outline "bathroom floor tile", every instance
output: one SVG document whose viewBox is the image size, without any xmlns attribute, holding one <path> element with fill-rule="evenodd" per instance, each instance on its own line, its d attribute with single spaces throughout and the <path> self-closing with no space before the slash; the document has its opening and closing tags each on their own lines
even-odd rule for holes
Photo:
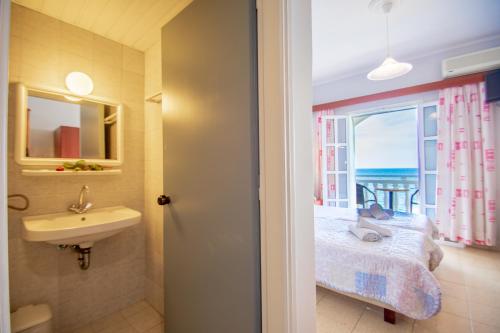
<svg viewBox="0 0 500 333">
<path fill-rule="evenodd" d="M 135 328 L 139 332 L 145 332 L 150 329 L 162 323 L 163 319 L 152 307 L 148 307 L 127 318 L 126 319 L 131 326 Z"/>
<path fill-rule="evenodd" d="M 143 310 L 151 307 L 147 302 L 143 300 L 128 307 L 120 311 L 122 315 L 126 318 L 127 318 Z"/>
<path fill-rule="evenodd" d="M 80 328 L 73 332 L 74 333 L 94 333 L 94 331 L 91 326 L 86 326 L 81 328 Z"/>
<path fill-rule="evenodd" d="M 162 324 L 156 326 L 146 331 L 146 333 L 164 333 L 165 330 L 163 322 Z"/>
<path fill-rule="evenodd" d="M 143 300 L 127 307 L 121 310 L 99 319 L 93 322 L 89 325 L 71 333 L 163 333 L 164 329 L 163 321 L 163 317 L 156 312 L 147 302 Z"/>
</svg>

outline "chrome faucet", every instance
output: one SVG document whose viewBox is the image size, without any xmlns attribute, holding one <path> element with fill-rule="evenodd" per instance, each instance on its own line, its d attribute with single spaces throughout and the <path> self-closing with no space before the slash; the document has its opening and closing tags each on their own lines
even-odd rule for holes
<svg viewBox="0 0 500 333">
<path fill-rule="evenodd" d="M 91 208 L 93 204 L 90 202 L 86 202 L 85 199 L 86 193 L 87 195 L 89 191 L 89 187 L 85 184 L 80 191 L 79 200 L 78 204 L 72 204 L 68 209 L 73 212 L 77 214 L 81 214 L 86 212 Z"/>
</svg>

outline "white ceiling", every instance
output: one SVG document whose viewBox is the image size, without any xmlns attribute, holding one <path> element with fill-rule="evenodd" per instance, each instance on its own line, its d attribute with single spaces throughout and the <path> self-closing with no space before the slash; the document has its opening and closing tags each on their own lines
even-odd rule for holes
<svg viewBox="0 0 500 333">
<path fill-rule="evenodd" d="M 147 49 L 159 40 L 161 27 L 188 5 L 193 0 L 13 0 L 13 2 L 58 19 L 65 22 L 85 29 L 130 47 L 143 51 Z"/>
<path fill-rule="evenodd" d="M 415 59 L 439 50 L 447 49 L 488 37 L 500 34 L 500 0 L 401 0 L 401 5 L 390 14 L 390 34 L 392 54 L 399 62 Z M 379 65 L 385 56 L 385 19 L 383 15 L 371 12 L 368 8 L 369 0 L 312 0 L 313 56 L 313 81 L 318 84 L 367 71 Z"/>
</svg>

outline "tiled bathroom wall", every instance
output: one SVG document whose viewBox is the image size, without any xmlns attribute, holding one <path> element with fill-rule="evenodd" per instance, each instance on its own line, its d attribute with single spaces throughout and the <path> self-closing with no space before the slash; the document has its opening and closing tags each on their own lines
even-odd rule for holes
<svg viewBox="0 0 500 333">
<path fill-rule="evenodd" d="M 159 313 L 164 314 L 163 267 L 163 206 L 157 205 L 156 200 L 157 196 L 163 193 L 163 164 L 162 109 L 161 104 L 145 102 L 145 202 L 146 230 L 146 270 L 145 291 L 147 300 Z M 162 86 L 161 49 L 160 41 L 145 52 L 145 94 L 147 98 L 161 91 Z"/>
<path fill-rule="evenodd" d="M 20 81 L 28 85 L 40 85 L 64 89 L 64 78 L 69 71 L 84 71 L 92 77 L 95 87 L 93 95 L 120 101 L 124 104 L 125 132 L 125 158 L 122 175 L 108 176 L 29 177 L 21 175 L 22 166 L 15 164 L 13 155 L 15 110 L 9 106 L 9 155 L 8 186 L 9 194 L 20 193 L 27 195 L 31 202 L 30 208 L 25 212 L 9 211 L 9 244 L 11 299 L 12 310 L 31 303 L 49 303 L 54 313 L 54 319 L 58 332 L 68 332 L 144 298 L 145 294 L 145 284 L 146 224 L 148 228 L 148 248 L 160 249 L 151 233 L 151 226 L 148 222 L 107 239 L 96 242 L 92 250 L 91 265 L 88 271 L 81 271 L 77 263 L 77 255 L 69 250 L 60 251 L 53 245 L 23 241 L 21 237 L 21 216 L 34 215 L 66 211 L 68 206 L 76 201 L 81 187 L 86 183 L 90 188 L 90 200 L 97 207 L 124 205 L 142 212 L 144 208 L 145 156 L 144 106 L 144 54 L 115 42 L 20 6 L 13 4 L 12 13 L 10 64 L 10 78 L 12 82 Z M 161 280 L 148 259 L 148 286 Z M 161 153 L 147 148 L 147 161 L 159 160 Z M 151 201 L 159 189 L 149 187 L 147 202 Z M 157 120 L 148 119 L 148 130 L 155 128 L 158 135 Z M 158 216 L 158 210 L 151 209 L 142 221 Z M 145 178 L 151 184 L 161 184 L 160 180 Z M 152 260 L 161 263 L 161 254 L 157 251 L 157 258 Z M 154 167 L 146 164 L 148 172 Z M 147 110 L 151 114 L 157 110 Z"/>
</svg>

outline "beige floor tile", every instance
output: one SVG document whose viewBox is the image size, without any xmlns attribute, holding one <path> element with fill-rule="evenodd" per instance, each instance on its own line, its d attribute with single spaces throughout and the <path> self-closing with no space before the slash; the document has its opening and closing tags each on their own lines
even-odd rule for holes
<svg viewBox="0 0 500 333">
<path fill-rule="evenodd" d="M 401 320 L 396 320 L 396 324 L 392 324 L 388 323 L 383 320 L 383 314 L 375 311 L 366 310 L 358 322 L 353 332 L 354 333 L 390 333 L 392 332 L 397 333 L 412 332 L 413 325 L 413 321 Z"/>
<path fill-rule="evenodd" d="M 145 332 L 150 329 L 162 323 L 163 319 L 157 312 L 150 307 L 148 307 L 138 312 L 131 316 L 126 318 L 130 325 L 134 327 L 137 331 L 141 332 Z"/>
<path fill-rule="evenodd" d="M 464 274 L 461 268 L 459 263 L 450 263 L 450 261 L 447 261 L 445 256 L 445 258 L 439 267 L 433 272 L 436 277 L 441 281 L 445 281 L 463 285 L 465 284 L 465 279 Z"/>
<path fill-rule="evenodd" d="M 468 299 L 469 304 L 470 303 L 488 305 L 488 306 L 500 308 L 500 292 L 489 289 L 485 289 L 477 287 L 466 287 Z"/>
<path fill-rule="evenodd" d="M 465 248 L 460 254 L 462 263 L 464 266 L 468 266 L 489 269 L 500 270 L 500 252 L 494 251 L 489 251 L 481 249 L 469 248 Z"/>
<path fill-rule="evenodd" d="M 339 294 L 331 293 L 327 293 L 318 304 L 316 312 L 320 324 L 319 327 L 323 327 L 321 332 L 327 332 L 331 327 L 335 327 L 338 331 L 348 330 L 346 331 L 352 330 L 364 311 L 364 304 L 358 301 Z"/>
<path fill-rule="evenodd" d="M 443 296 L 450 296 L 455 297 L 462 300 L 466 300 L 467 298 L 466 288 L 464 285 L 446 281 L 440 281 L 441 290 Z"/>
<path fill-rule="evenodd" d="M 442 295 L 442 306 L 441 311 L 445 312 L 466 318 L 470 317 L 468 308 L 467 301 L 465 300 L 450 296 L 446 295 Z"/>
<path fill-rule="evenodd" d="M 316 333 L 350 333 L 355 328 L 356 322 L 352 323 L 344 322 L 338 322 L 333 318 L 327 314 L 321 314 L 317 313 L 316 320 Z"/>
<path fill-rule="evenodd" d="M 496 327 L 488 325 L 482 323 L 472 322 L 473 329 L 474 333 L 497 333 L 500 331 L 498 327 Z"/>
<path fill-rule="evenodd" d="M 500 333 L 500 308 L 491 307 L 487 305 L 472 303 L 469 304 L 471 315 L 473 321 L 497 327 L 497 328 Z"/>
<path fill-rule="evenodd" d="M 418 333 L 430 332 L 437 333 L 471 333 L 470 321 L 468 319 L 450 314 L 445 312 L 442 312 L 430 319 L 421 321 L 415 321 L 414 328 L 413 332 Z"/>
</svg>

